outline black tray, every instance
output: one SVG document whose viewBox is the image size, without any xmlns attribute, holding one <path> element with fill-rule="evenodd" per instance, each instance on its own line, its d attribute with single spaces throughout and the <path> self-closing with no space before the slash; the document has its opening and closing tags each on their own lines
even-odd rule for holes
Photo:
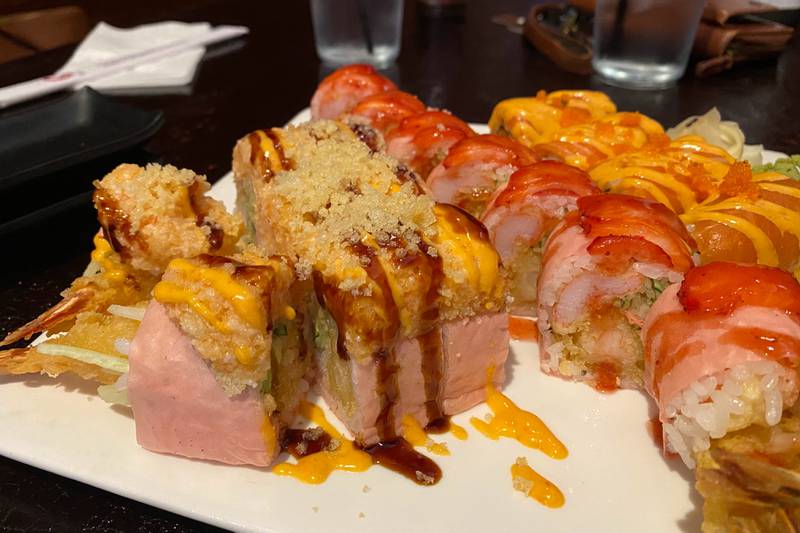
<svg viewBox="0 0 800 533">
<path fill-rule="evenodd" d="M 146 111 L 118 103 L 87 87 L 55 100 L 0 113 L 0 194 L 5 192 L 34 178 L 138 144 L 154 134 L 163 123 L 163 114 L 159 111 Z"/>
</svg>

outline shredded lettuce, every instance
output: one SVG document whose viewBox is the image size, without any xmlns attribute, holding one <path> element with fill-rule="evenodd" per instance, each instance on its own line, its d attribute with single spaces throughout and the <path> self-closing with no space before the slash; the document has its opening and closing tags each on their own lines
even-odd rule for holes
<svg viewBox="0 0 800 533">
<path fill-rule="evenodd" d="M 273 333 L 272 331 L 273 336 L 285 336 L 289 333 L 288 332 L 286 324 L 282 323 L 277 323 L 273 328 Z"/>
<path fill-rule="evenodd" d="M 121 305 L 113 304 L 108 307 L 108 312 L 113 315 L 137 321 L 142 321 L 144 317 L 145 309 L 144 307 L 123 306 Z"/>
<path fill-rule="evenodd" d="M 614 304 L 621 309 L 632 311 L 635 315 L 644 317 L 657 298 L 670 284 L 669 280 L 664 278 L 654 279 L 646 278 L 641 291 L 633 294 L 630 294 L 615 300 Z"/>
<path fill-rule="evenodd" d="M 335 321 L 328 311 L 319 306 L 314 321 L 314 342 L 316 349 L 320 352 L 336 353 L 336 344 L 338 336 L 338 327 Z"/>
<path fill-rule="evenodd" d="M 129 368 L 129 364 L 127 359 L 114 356 L 86 349 L 65 345 L 50 343 L 41 343 L 36 346 L 36 350 L 43 355 L 62 356 L 98 366 L 107 370 L 121 374 L 128 372 Z"/>
<path fill-rule="evenodd" d="M 772 163 L 753 166 L 753 172 L 764 172 L 773 171 L 779 173 L 796 180 L 800 180 L 800 154 L 796 154 L 785 158 L 781 158 Z"/>
<path fill-rule="evenodd" d="M 260 390 L 261 394 L 267 394 L 271 392 L 272 388 L 272 371 L 273 370 L 269 369 L 265 379 L 261 381 L 260 386 Z"/>
</svg>

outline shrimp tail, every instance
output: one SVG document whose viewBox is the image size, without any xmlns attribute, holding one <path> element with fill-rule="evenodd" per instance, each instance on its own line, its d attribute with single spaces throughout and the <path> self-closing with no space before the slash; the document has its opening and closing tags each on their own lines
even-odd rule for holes
<svg viewBox="0 0 800 533">
<path fill-rule="evenodd" d="M 35 334 L 47 330 L 74 318 L 80 312 L 86 310 L 96 293 L 95 287 L 88 286 L 75 290 L 68 290 L 64 298 L 58 303 L 31 321 L 10 333 L 0 342 L 0 346 L 6 346 L 21 340 L 28 339 Z"/>
</svg>

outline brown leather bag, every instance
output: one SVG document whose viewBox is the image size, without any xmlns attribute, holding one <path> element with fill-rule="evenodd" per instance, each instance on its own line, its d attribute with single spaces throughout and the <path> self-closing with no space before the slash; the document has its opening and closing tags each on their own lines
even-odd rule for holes
<svg viewBox="0 0 800 533">
<path fill-rule="evenodd" d="M 776 55 L 783 50 L 793 34 L 793 28 L 758 16 L 777 9 L 769 5 L 748 0 L 708 0 L 696 35 L 693 52 L 701 59 L 695 64 L 695 73 L 699 76 L 707 76 L 731 68 L 736 62 L 766 58 Z"/>
<path fill-rule="evenodd" d="M 791 27 L 757 16 L 778 9 L 765 3 L 748 0 L 708 0 L 695 39 L 693 54 L 698 60 L 695 66 L 696 76 L 707 76 L 730 68 L 737 62 L 771 57 L 782 51 L 794 32 Z M 569 5 L 562 3 L 537 4 L 530 10 L 524 26 L 524 32 L 528 40 L 541 52 L 563 69 L 572 72 L 583 74 L 591 72 L 591 26 L 588 22 L 588 15 L 594 11 L 595 0 L 572 0 Z M 574 23 L 564 23 L 565 17 L 568 21 L 575 19 Z M 580 13 L 574 16 L 570 11 Z"/>
</svg>

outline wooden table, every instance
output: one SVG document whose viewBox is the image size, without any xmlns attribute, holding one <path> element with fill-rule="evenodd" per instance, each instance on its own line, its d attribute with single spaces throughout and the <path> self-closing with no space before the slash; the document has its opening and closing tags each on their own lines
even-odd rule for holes
<svg viewBox="0 0 800 533">
<path fill-rule="evenodd" d="M 702 113 L 716 105 L 724 117 L 739 122 L 750 142 L 785 152 L 800 153 L 800 38 L 776 61 L 741 66 L 714 78 L 699 80 L 690 74 L 676 87 L 662 91 L 632 91 L 604 86 L 595 78 L 561 72 L 517 35 L 490 21 L 493 15 L 504 13 L 525 14 L 531 2 L 527 0 L 470 1 L 462 18 L 426 18 L 412 0 L 407 4 L 401 57 L 386 73 L 403 89 L 417 95 L 430 106 L 445 107 L 467 121 L 486 122 L 494 103 L 505 97 L 534 94 L 538 89 L 589 88 L 606 91 L 622 110 L 638 110 L 669 126 L 689 115 Z M 259 2 L 244 0 L 140 0 L 120 9 L 118 1 L 90 0 L 81 3 L 93 18 L 123 27 L 167 19 L 248 25 L 253 31 L 245 41 L 213 49 L 204 60 L 189 95 L 125 96 L 118 99 L 142 108 L 164 110 L 166 124 L 144 147 L 63 172 L 59 179 L 70 180 L 86 189 L 121 161 L 163 161 L 204 173 L 214 182 L 229 170 L 231 148 L 238 137 L 256 128 L 282 125 L 297 111 L 306 106 L 319 78 L 327 72 L 315 55 L 308 3 L 299 0 Z M 209 530 L 213 528 L 0 457 L 0 531 L 98 531 L 119 530 L 156 531 Z M 59 216 L 45 226 L 0 242 L 3 253 L 0 281 L 0 334 L 18 326 L 57 301 L 58 295 L 84 269 L 97 223 L 89 202 Z M 0 86 L 52 72 L 70 56 L 72 46 L 0 66 Z M 12 0 L 0 7 L 0 12 L 58 5 L 65 2 Z"/>
</svg>

